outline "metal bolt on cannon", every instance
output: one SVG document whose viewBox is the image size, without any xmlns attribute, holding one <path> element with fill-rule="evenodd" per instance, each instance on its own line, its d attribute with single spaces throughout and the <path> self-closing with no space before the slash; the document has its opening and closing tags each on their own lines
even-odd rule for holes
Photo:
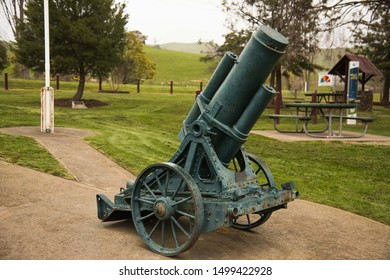
<svg viewBox="0 0 390 280">
<path fill-rule="evenodd" d="M 188 250 L 194 245 L 201 233 L 211 232 L 221 227 L 232 227 L 245 230 L 259 226 L 268 220 L 273 212 L 279 209 L 286 208 L 288 203 L 299 197 L 293 182 L 286 182 L 278 189 L 273 176 L 262 160 L 251 154 L 247 153 L 243 145 L 246 141 L 250 131 L 275 94 L 275 90 L 264 83 L 272 70 L 284 53 L 289 41 L 286 38 L 271 28 L 262 25 L 254 33 L 239 57 L 230 52 L 226 53 L 205 88 L 198 97 L 183 124 L 179 137 L 181 143 L 177 151 L 168 162 L 153 164 L 144 169 L 134 182 L 130 181 L 115 197 L 114 204 L 103 194 L 97 195 L 98 217 L 105 222 L 131 218 L 139 235 L 151 250 L 166 256 L 173 256 Z"/>
</svg>

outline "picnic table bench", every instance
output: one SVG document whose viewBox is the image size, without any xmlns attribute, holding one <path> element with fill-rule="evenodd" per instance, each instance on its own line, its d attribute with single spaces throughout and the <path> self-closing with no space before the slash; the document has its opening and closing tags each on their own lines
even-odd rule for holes
<svg viewBox="0 0 390 280">
<path fill-rule="evenodd" d="M 273 125 L 275 130 L 279 132 L 286 133 L 291 133 L 304 132 L 303 127 L 301 130 L 299 127 L 299 121 L 301 121 L 304 123 L 306 123 L 312 119 L 312 117 L 311 116 L 303 115 L 286 115 L 274 114 L 270 114 L 266 116 L 270 117 L 269 118 L 273 119 Z M 295 130 L 283 130 L 278 128 L 277 124 L 279 123 L 276 121 L 281 119 L 294 119 L 296 120 L 295 125 Z"/>
<path fill-rule="evenodd" d="M 373 122 L 376 119 L 372 117 L 360 117 L 348 116 L 342 115 L 344 116 L 339 116 L 335 115 L 337 116 L 332 116 L 333 119 L 339 119 L 340 121 L 347 120 L 353 120 L 360 121 L 363 125 L 364 123 L 364 129 L 362 133 L 354 136 L 350 136 L 347 138 L 358 138 L 363 137 L 366 133 L 368 129 L 368 124 Z M 330 117 L 329 115 L 325 115 L 325 117 L 329 122 Z"/>
<path fill-rule="evenodd" d="M 368 124 L 374 121 L 374 118 L 370 117 L 365 117 L 347 116 L 343 115 L 343 110 L 357 107 L 357 103 L 311 103 L 288 103 L 284 105 L 289 108 L 296 108 L 296 115 L 288 115 L 272 114 L 267 116 L 274 120 L 274 128 L 279 132 L 285 133 L 288 132 L 292 133 L 303 132 L 312 137 L 321 138 L 356 138 L 364 136 L 368 129 Z M 343 134 L 343 120 L 355 120 L 364 124 L 364 129 L 361 134 L 355 135 Z M 314 111 L 318 109 L 325 122 L 325 128 L 321 130 L 309 130 L 308 125 L 311 120 L 315 118 Z M 277 125 L 279 119 L 295 119 L 295 130 L 286 130 L 280 129 Z M 333 128 L 332 124 L 337 118 L 339 125 L 338 131 Z M 299 127 L 300 120 L 303 123 L 302 128 Z"/>
</svg>

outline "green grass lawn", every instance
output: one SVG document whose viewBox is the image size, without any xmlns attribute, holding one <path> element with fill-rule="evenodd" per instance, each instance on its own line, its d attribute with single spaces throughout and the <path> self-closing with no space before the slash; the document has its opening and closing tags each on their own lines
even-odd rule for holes
<svg viewBox="0 0 390 280">
<path fill-rule="evenodd" d="M 0 159 L 9 162 L 41 171 L 68 179 L 74 179 L 74 177 L 66 171 L 62 165 L 56 160 L 53 157 L 45 148 L 40 145 L 32 138 L 2 134 L 0 132 Z"/>
<path fill-rule="evenodd" d="M 287 181 L 295 181 L 302 199 L 321 203 L 353 212 L 390 225 L 390 147 L 346 144 L 339 142 L 323 142 L 319 141 L 286 143 L 259 136 L 251 135 L 246 145 L 247 150 L 257 155 L 265 161 L 274 175 L 278 185 Z M 75 110 L 68 108 L 55 108 L 55 126 L 88 129 L 99 133 L 86 140 L 93 146 L 136 175 L 150 164 L 169 160 L 179 146 L 177 135 L 186 116 L 194 101 L 194 93 L 185 86 L 181 87 L 172 95 L 165 91 L 161 93 L 148 93 L 136 94 L 132 89 L 130 94 L 107 94 L 97 93 L 96 83 L 89 83 L 84 98 L 102 100 L 110 105 L 86 110 Z M 33 82 L 15 81 L 15 89 L 7 91 L 0 89 L 0 127 L 25 126 L 40 126 L 40 107 L 39 92 L 42 81 Z M 60 170 L 50 170 L 51 159 L 42 160 L 39 164 L 36 159 L 46 152 L 37 144 L 28 139 L 0 134 L 0 157 L 4 160 L 33 167 L 63 177 L 70 176 L 57 165 Z M 390 136 L 390 110 L 380 107 L 374 107 L 373 115 L 377 120 L 369 126 L 369 133 L 373 133 Z M 61 85 L 61 90 L 55 91 L 55 98 L 70 98 L 78 85 L 72 83 Z M 272 129 L 272 121 L 264 116 L 255 125 L 255 129 Z M 145 85 L 145 92 L 152 92 L 155 88 Z M 271 108 L 264 113 L 271 113 Z"/>
<path fill-rule="evenodd" d="M 172 81 L 182 86 L 198 86 L 201 81 L 205 84 L 208 80 L 213 72 L 210 68 L 210 64 L 199 61 L 200 56 L 199 54 L 187 53 L 176 51 L 165 50 L 151 47 L 149 46 L 145 46 L 144 50 L 149 59 L 155 63 L 157 67 L 157 73 L 152 81 L 147 81 L 148 84 L 152 83 L 155 84 L 166 84 Z"/>
</svg>

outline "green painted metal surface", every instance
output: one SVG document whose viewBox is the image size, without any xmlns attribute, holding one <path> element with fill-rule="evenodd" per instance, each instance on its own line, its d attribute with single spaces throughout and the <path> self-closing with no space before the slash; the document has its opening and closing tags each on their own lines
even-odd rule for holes
<svg viewBox="0 0 390 280">
<path fill-rule="evenodd" d="M 275 31 L 262 25 L 254 34 L 239 57 L 230 52 L 226 54 L 215 71 L 204 91 L 198 97 L 184 122 L 179 135 L 181 143 L 177 151 L 168 162 L 154 164 L 144 169 L 134 182 L 129 181 L 126 187 L 117 194 L 113 203 L 103 195 L 97 195 L 98 217 L 104 221 L 128 218 L 131 213 L 135 228 L 147 246 L 154 252 L 168 256 L 180 254 L 193 246 L 201 233 L 211 232 L 221 227 L 233 227 L 245 230 L 259 226 L 268 220 L 274 211 L 284 208 L 299 195 L 292 182 L 282 184 L 281 189 L 277 187 L 271 172 L 262 160 L 255 156 L 247 153 L 244 146 L 250 131 L 276 92 L 273 88 L 264 84 L 266 79 L 283 54 L 288 44 L 287 39 Z"/>
<path fill-rule="evenodd" d="M 218 89 L 224 81 L 226 77 L 236 62 L 238 57 L 232 52 L 227 52 L 223 57 L 217 67 L 202 93 L 197 97 L 205 104 L 209 104 L 209 103 Z M 187 117 L 183 123 L 183 127 L 179 134 L 179 139 L 182 141 L 186 133 L 186 129 L 188 125 L 189 125 L 198 118 L 201 112 L 199 106 L 195 102 Z"/>
</svg>

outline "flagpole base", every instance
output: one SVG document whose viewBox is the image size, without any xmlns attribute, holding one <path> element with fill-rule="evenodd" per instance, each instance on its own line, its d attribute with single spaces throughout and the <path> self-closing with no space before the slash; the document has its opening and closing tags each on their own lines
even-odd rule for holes
<svg viewBox="0 0 390 280">
<path fill-rule="evenodd" d="M 54 133 L 54 89 L 51 87 L 42 87 L 41 90 L 41 132 L 50 133 Z"/>
</svg>

